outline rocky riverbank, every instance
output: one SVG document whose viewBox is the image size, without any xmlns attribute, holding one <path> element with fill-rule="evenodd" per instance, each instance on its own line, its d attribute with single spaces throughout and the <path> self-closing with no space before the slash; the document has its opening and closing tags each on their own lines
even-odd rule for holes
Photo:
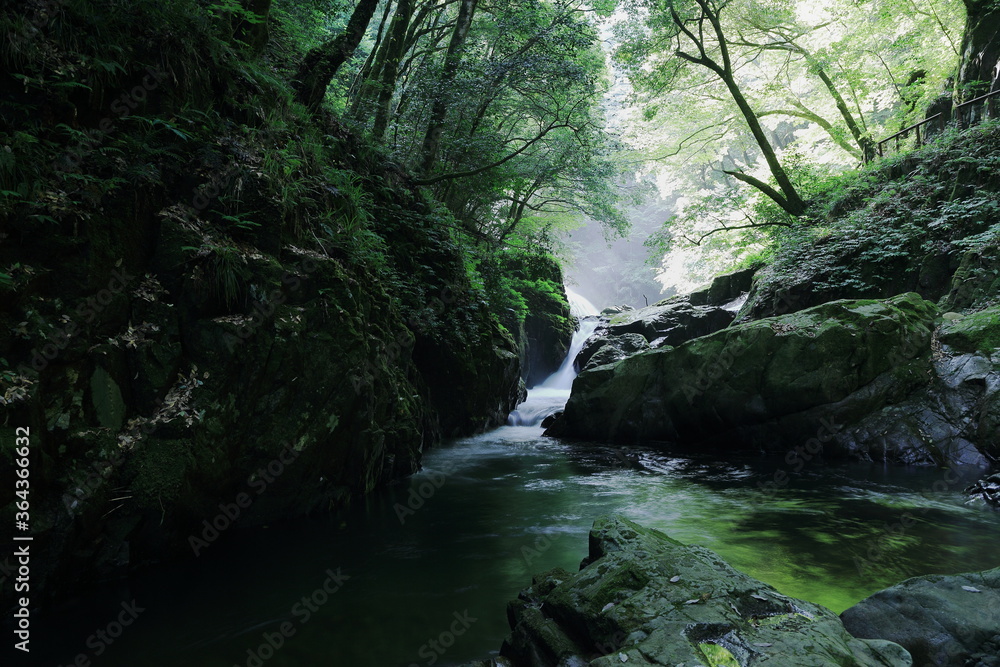
<svg viewBox="0 0 1000 667">
<path fill-rule="evenodd" d="M 822 606 L 789 597 L 733 568 L 708 549 L 682 544 L 657 531 L 644 528 L 618 515 L 597 519 L 589 536 L 589 553 L 577 573 L 555 570 L 539 574 L 507 609 L 511 632 L 496 659 L 468 667 L 529 667 L 639 665 L 822 667 L 839 665 L 897 667 L 931 664 L 949 667 L 996 665 L 998 595 L 1000 591 L 1000 569 L 954 576 L 918 577 L 876 594 L 845 611 L 840 617 Z"/>
</svg>

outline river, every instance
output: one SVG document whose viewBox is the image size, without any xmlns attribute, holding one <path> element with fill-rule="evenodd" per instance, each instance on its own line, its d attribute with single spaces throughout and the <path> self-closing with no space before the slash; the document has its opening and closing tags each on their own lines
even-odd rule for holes
<svg viewBox="0 0 1000 667">
<path fill-rule="evenodd" d="M 877 590 L 911 576 L 994 568 L 1000 548 L 1000 514 L 965 502 L 960 490 L 979 470 L 950 473 L 938 469 L 811 461 L 797 470 L 776 458 L 706 455 L 566 442 L 544 437 L 537 420 L 566 399 L 567 389 L 549 386 L 533 391 L 513 423 L 485 434 L 451 442 L 426 453 L 422 471 L 394 487 L 375 494 L 336 518 L 295 521 L 252 530 L 233 531 L 194 560 L 154 568 L 124 581 L 96 589 L 38 618 L 37 664 L 68 665 L 82 652 L 97 665 L 130 667 L 247 665 L 255 667 L 455 665 L 497 651 L 507 631 L 505 604 L 530 583 L 532 574 L 558 566 L 574 572 L 586 553 L 588 531 L 595 517 L 615 511 L 679 540 L 712 548 L 733 565 L 789 594 L 841 610 Z M 110 642 L 92 637 L 134 600 L 141 613 Z M 773 484 L 777 471 L 787 473 L 787 484 Z"/>
</svg>

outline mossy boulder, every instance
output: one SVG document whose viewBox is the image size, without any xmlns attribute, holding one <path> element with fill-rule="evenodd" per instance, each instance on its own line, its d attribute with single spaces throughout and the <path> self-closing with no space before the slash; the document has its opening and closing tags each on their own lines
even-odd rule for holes
<svg viewBox="0 0 1000 667">
<path fill-rule="evenodd" d="M 799 445 L 822 430 L 832 433 L 903 397 L 929 380 L 931 335 L 937 311 L 934 305 L 911 293 L 884 300 L 837 301 L 795 313 L 734 326 L 677 346 L 643 352 L 617 363 L 588 370 L 578 376 L 562 419 L 551 428 L 553 434 L 620 442 L 659 440 L 687 443 L 714 442 L 736 447 L 778 450 Z"/>
<path fill-rule="evenodd" d="M 961 316 L 947 313 L 938 335 L 940 342 L 951 347 L 960 352 L 991 354 L 1000 348 L 1000 304 Z"/>
<path fill-rule="evenodd" d="M 616 362 L 639 352 L 650 349 L 649 343 L 643 335 L 636 333 L 612 334 L 605 328 L 600 335 L 592 335 L 585 343 L 575 360 L 576 364 L 582 369 L 589 368 Z"/>
<path fill-rule="evenodd" d="M 843 612 L 840 617 L 848 631 L 857 638 L 887 640 L 903 646 L 912 656 L 916 664 L 946 667 L 963 667 L 970 665 L 993 667 L 1000 665 L 1000 567 L 991 570 L 951 575 L 931 575 L 912 578 L 874 594 Z"/>
<path fill-rule="evenodd" d="M 820 667 L 837 665 L 903 667 L 913 664 L 904 648 L 890 642 L 858 640 L 850 635 L 835 614 L 824 607 L 789 597 L 735 569 L 710 550 L 686 545 L 616 515 L 597 519 L 589 536 L 589 554 L 576 574 L 557 569 L 540 575 L 507 607 L 512 633 L 501 649 L 501 656 L 517 667 L 644 665 L 725 665 L 798 667 Z"/>
<path fill-rule="evenodd" d="M 1000 292 L 1000 246 L 995 242 L 968 250 L 962 254 L 959 265 L 952 275 L 948 292 L 940 301 L 941 308 L 949 310 L 960 310 L 979 307 L 995 302 Z"/>
</svg>

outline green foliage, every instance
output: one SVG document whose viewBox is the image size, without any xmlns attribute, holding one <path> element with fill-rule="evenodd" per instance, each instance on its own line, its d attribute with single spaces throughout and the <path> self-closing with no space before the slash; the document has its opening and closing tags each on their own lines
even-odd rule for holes
<svg viewBox="0 0 1000 667">
<path fill-rule="evenodd" d="M 952 246 L 975 249 L 994 243 L 1000 230 L 1000 181 L 996 165 L 1000 149 L 1000 123 L 991 120 L 963 132 L 953 129 L 934 142 L 908 154 L 890 157 L 863 171 L 851 172 L 817 182 L 812 194 L 813 215 L 796 226 L 775 233 L 769 251 L 772 256 L 773 280 L 813 275 L 828 276 L 815 284 L 816 290 L 868 290 L 899 277 L 900 271 L 912 273 L 920 270 L 922 257 L 946 251 Z M 866 274 L 850 268 L 859 265 L 869 267 Z"/>
</svg>

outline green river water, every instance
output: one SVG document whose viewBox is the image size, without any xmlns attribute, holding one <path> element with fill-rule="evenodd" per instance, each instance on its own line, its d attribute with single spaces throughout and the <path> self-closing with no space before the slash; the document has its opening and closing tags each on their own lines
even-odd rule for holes
<svg viewBox="0 0 1000 667">
<path fill-rule="evenodd" d="M 798 471 L 777 459 L 680 456 L 635 447 L 626 454 L 615 448 L 545 439 L 538 426 L 506 426 L 481 436 L 459 440 L 426 453 L 422 472 L 333 519 L 300 521 L 245 531 L 233 530 L 195 560 L 156 569 L 69 602 L 40 619 L 38 664 L 69 664 L 84 653 L 96 666 L 373 666 L 453 665 L 497 651 L 507 631 L 504 604 L 530 583 L 532 574 L 558 566 L 574 571 L 587 551 L 587 532 L 596 516 L 615 511 L 682 541 L 712 548 L 735 566 L 789 594 L 823 604 L 838 612 L 873 592 L 913 575 L 994 568 L 1000 559 L 1000 514 L 965 502 L 960 490 L 979 472 L 812 461 Z M 92 636 L 133 599 L 144 611 L 97 657 Z M 788 473 L 787 485 L 768 489 L 778 470 Z"/>
</svg>

